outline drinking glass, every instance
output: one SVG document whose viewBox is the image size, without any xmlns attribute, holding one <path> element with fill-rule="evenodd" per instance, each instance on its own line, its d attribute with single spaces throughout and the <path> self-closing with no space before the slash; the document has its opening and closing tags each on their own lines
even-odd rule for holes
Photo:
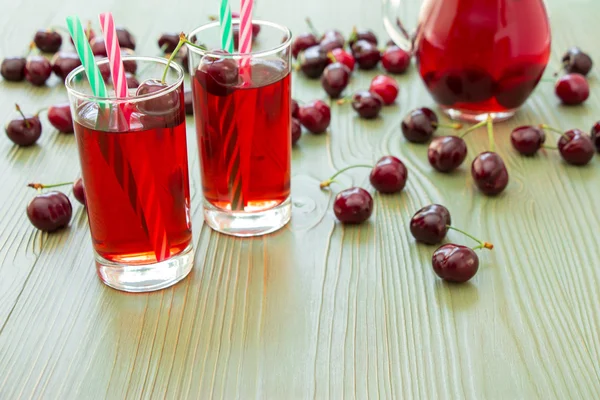
<svg viewBox="0 0 600 400">
<path fill-rule="evenodd" d="M 188 36 L 193 43 L 202 44 L 207 50 L 188 45 L 189 56 L 189 68 L 191 72 L 194 113 L 200 158 L 205 220 L 216 231 L 235 236 L 256 236 L 276 231 L 285 225 L 291 218 L 290 183 L 291 155 L 291 60 L 290 53 L 291 33 L 287 28 L 270 22 L 253 20 L 253 24 L 260 27 L 260 38 L 254 41 L 251 54 L 229 53 L 220 50 L 220 27 L 218 22 L 207 23 L 194 31 Z M 234 18 L 232 27 L 235 33 L 240 21 Z"/>
<path fill-rule="evenodd" d="M 184 74 L 180 66 L 171 63 L 167 71 L 164 88 L 149 94 L 137 95 L 135 88 L 129 88 L 129 98 L 95 97 L 85 76 L 84 67 L 78 67 L 69 74 L 65 82 L 69 95 L 86 197 L 86 204 L 98 276 L 107 285 L 123 291 L 142 292 L 162 289 L 178 282 L 190 272 L 194 258 L 192 241 L 183 83 Z M 160 79 L 167 66 L 167 61 L 161 58 L 129 56 L 122 58 L 126 64 L 137 66 L 137 79 L 141 82 L 147 79 Z M 108 58 L 98 62 L 100 69 L 107 67 Z M 106 88 L 112 94 L 110 85 Z"/>
</svg>

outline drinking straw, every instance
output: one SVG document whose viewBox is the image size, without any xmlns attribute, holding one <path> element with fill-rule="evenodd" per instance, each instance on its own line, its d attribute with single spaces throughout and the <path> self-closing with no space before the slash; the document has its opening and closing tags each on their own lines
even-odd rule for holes
<svg viewBox="0 0 600 400">
<path fill-rule="evenodd" d="M 157 261 L 161 261 L 169 257 L 169 251 L 168 238 L 161 213 L 160 205 L 156 200 L 157 193 L 153 178 L 146 173 L 149 169 L 144 165 L 136 166 L 130 165 L 131 169 L 136 171 L 136 178 L 143 183 L 139 189 L 144 192 L 143 197 L 138 195 L 139 199 L 144 205 L 145 216 L 148 229 L 149 238 L 152 243 Z M 100 25 L 104 36 L 112 79 L 116 97 L 121 98 L 127 98 L 129 94 L 127 84 L 123 62 L 121 56 L 121 49 L 119 44 L 114 21 L 112 13 L 108 12 L 99 14 Z M 127 146 L 132 154 L 139 150 Z M 127 122 L 130 116 L 124 111 Z M 120 107 L 124 110 L 126 107 Z"/>
<path fill-rule="evenodd" d="M 221 0 L 219 18 L 220 23 L 221 41 L 222 48 L 228 52 L 233 54 L 234 48 L 233 36 L 232 29 L 232 18 L 229 0 Z"/>
<path fill-rule="evenodd" d="M 121 165 L 123 167 L 119 170 L 113 169 L 116 178 L 123 191 L 128 195 L 131 206 L 135 213 L 140 219 L 140 224 L 149 238 L 151 237 L 147 227 L 146 218 L 143 210 L 138 203 L 137 192 L 136 188 L 140 186 L 135 183 L 132 171 L 124 157 L 122 149 L 118 146 L 113 146 L 102 135 L 95 144 L 108 165 Z M 69 31 L 89 82 L 93 95 L 97 97 L 107 97 L 107 92 L 106 87 L 99 69 L 94 58 L 90 45 L 85 35 L 80 19 L 76 16 L 68 16 L 66 20 Z M 156 255 L 158 261 L 164 260 L 165 251 L 161 249 Z M 99 108 L 104 110 L 104 104 L 100 103 Z M 112 164 L 108 160 L 113 160 Z"/>
<path fill-rule="evenodd" d="M 250 54 L 252 47 L 252 18 L 253 0 L 241 0 L 240 26 L 239 33 L 239 45 L 240 47 L 239 52 L 245 54 Z M 242 64 L 248 64 L 250 60 L 250 57 L 245 57 Z"/>
<path fill-rule="evenodd" d="M 121 49 L 118 40 L 112 13 L 108 12 L 99 14 L 100 25 L 104 36 L 111 74 L 116 97 L 119 98 L 124 98 L 128 97 L 128 90 L 126 77 L 122 59 L 121 56 Z"/>
<path fill-rule="evenodd" d="M 220 98 L 218 103 L 221 114 L 219 118 L 219 131 L 223 139 L 222 144 L 224 153 L 223 158 L 227 164 L 226 168 L 229 190 L 231 211 L 243 211 L 245 206 L 242 191 L 242 186 L 240 156 L 240 150 L 238 140 L 238 132 L 235 119 L 235 99 L 231 93 Z M 234 48 L 232 26 L 232 18 L 229 0 L 221 0 L 219 17 L 222 49 L 233 54 Z"/>
<path fill-rule="evenodd" d="M 66 20 L 69 31 L 74 43 L 75 48 L 80 58 L 89 82 L 93 94 L 97 97 L 106 97 L 107 93 L 105 84 L 100 71 L 95 61 L 91 47 L 87 39 L 82 25 L 80 19 L 76 16 L 68 16 Z"/>
</svg>

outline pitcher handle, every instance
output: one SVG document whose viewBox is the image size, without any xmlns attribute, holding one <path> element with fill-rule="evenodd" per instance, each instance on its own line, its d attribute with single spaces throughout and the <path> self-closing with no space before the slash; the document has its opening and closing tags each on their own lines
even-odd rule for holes
<svg viewBox="0 0 600 400">
<path fill-rule="evenodd" d="M 405 51 L 411 52 L 413 48 L 413 42 L 411 38 L 411 35 L 405 27 L 398 16 L 398 10 L 400 7 L 400 3 L 404 0 L 382 0 L 383 23 L 386 30 L 389 35 L 394 42 Z"/>
</svg>

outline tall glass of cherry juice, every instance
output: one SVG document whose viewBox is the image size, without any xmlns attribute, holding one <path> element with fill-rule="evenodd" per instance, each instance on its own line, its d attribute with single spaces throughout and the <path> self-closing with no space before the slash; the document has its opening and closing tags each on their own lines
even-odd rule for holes
<svg viewBox="0 0 600 400">
<path fill-rule="evenodd" d="M 107 285 L 123 291 L 138 292 L 157 290 L 173 285 L 189 273 L 193 265 L 193 252 L 190 216 L 190 200 L 183 87 L 183 70 L 173 62 L 167 67 L 167 60 L 153 57 L 124 57 L 125 63 L 137 64 L 137 78 L 142 84 L 139 89 L 129 88 L 129 98 L 94 97 L 82 67 L 76 69 L 67 77 L 65 85 L 68 89 L 86 196 L 86 204 L 98 276 Z M 106 91 L 112 96 L 114 92 L 109 79 Z M 108 62 L 105 58 L 98 63 L 101 68 Z M 164 84 L 160 80 L 166 69 Z"/>
<path fill-rule="evenodd" d="M 290 185 L 291 151 L 291 64 L 290 52 L 291 34 L 287 28 L 273 23 L 254 20 L 254 24 L 260 26 L 260 36 L 254 41 L 251 54 L 237 53 L 237 48 L 232 55 L 220 49 L 220 28 L 217 22 L 205 25 L 193 31 L 189 36 L 193 43 L 202 44 L 204 48 L 188 45 L 194 107 L 204 200 L 204 215 L 208 225 L 216 231 L 235 236 L 257 236 L 275 231 L 287 224 L 291 216 Z M 233 26 L 239 25 L 239 20 L 233 19 Z"/>
</svg>

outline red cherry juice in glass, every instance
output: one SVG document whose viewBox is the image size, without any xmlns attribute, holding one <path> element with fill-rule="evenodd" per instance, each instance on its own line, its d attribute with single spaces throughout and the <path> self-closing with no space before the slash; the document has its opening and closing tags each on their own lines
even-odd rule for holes
<svg viewBox="0 0 600 400">
<path fill-rule="evenodd" d="M 113 262 L 126 262 L 130 264 L 145 264 L 157 262 L 157 254 L 164 254 L 167 258 L 178 254 L 190 245 L 192 236 L 189 212 L 190 202 L 187 161 L 185 116 L 182 107 L 165 116 L 133 112 L 127 132 L 90 126 L 86 121 L 95 121 L 98 110 L 97 103 L 83 103 L 76 111 L 75 128 L 81 161 L 86 196 L 88 217 L 95 251 L 102 257 Z M 183 105 L 183 93 L 179 90 L 180 101 Z M 111 122 L 116 111 L 111 112 Z M 165 245 L 164 249 L 156 248 Z"/>
<path fill-rule="evenodd" d="M 503 112 L 513 110 L 521 106 L 533 90 L 542 76 L 550 54 L 550 29 L 542 0 L 454 0 L 430 1 L 425 5 L 427 11 L 420 22 L 416 37 L 415 50 L 420 75 L 436 101 L 444 107 L 475 112 Z"/>
<path fill-rule="evenodd" d="M 252 65 L 246 68 L 240 67 L 239 74 L 227 77 L 222 68 L 236 69 L 231 63 L 235 60 L 217 60 L 208 70 L 201 63 L 193 79 L 194 112 L 200 157 L 204 199 L 219 209 L 250 212 L 267 210 L 284 202 L 290 195 L 291 130 L 291 81 L 287 66 L 279 60 L 253 60 Z M 232 176 L 239 175 L 239 194 L 242 200 L 241 207 L 234 207 L 232 197 L 237 185 Z"/>
</svg>

